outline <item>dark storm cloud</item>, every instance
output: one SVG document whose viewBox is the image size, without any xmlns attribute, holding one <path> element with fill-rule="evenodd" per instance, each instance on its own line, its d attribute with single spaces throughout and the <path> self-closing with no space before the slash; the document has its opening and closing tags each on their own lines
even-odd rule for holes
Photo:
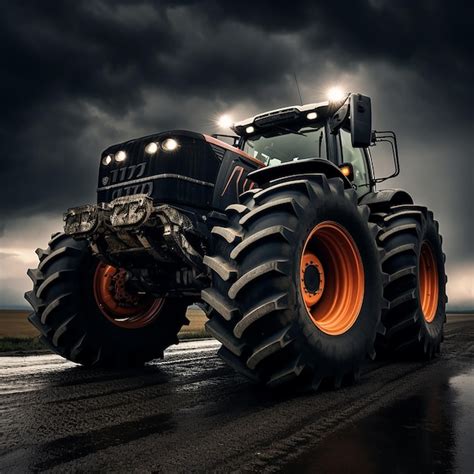
<svg viewBox="0 0 474 474">
<path fill-rule="evenodd" d="M 324 76 L 325 62 L 329 61 L 339 69 L 348 70 L 378 60 L 408 68 L 429 79 L 427 86 L 440 92 L 440 106 L 464 118 L 466 107 L 456 111 L 453 104 L 461 104 L 472 81 L 469 53 L 469 18 L 451 1 L 449 9 L 441 2 L 340 2 L 335 6 L 329 2 L 294 2 L 289 9 L 287 2 L 240 2 L 231 7 L 225 2 L 26 2 L 19 1 L 3 7 L 0 32 L 0 46 L 4 67 L 2 73 L 2 115 L 0 133 L 4 163 L 3 171 L 7 185 L 1 190 L 10 198 L 1 202 L 2 212 L 7 214 L 64 208 L 62 204 L 92 193 L 91 181 L 98 151 L 116 137 L 114 122 L 143 107 L 150 96 L 157 94 L 173 97 L 180 113 L 159 112 L 159 117 L 130 124 L 138 129 L 186 125 L 203 129 L 203 124 L 189 119 L 188 100 L 198 97 L 206 99 L 209 110 L 216 103 L 230 104 L 245 100 L 266 106 L 274 105 L 275 97 L 294 101 L 294 86 L 290 80 L 293 71 L 297 71 L 303 81 Z M 85 105 L 92 105 L 107 114 L 102 123 Z M 88 127 L 103 131 L 102 138 L 86 136 Z"/>
<path fill-rule="evenodd" d="M 72 204 L 83 195 L 91 196 L 98 153 L 111 140 L 119 139 L 114 132 L 114 123 L 140 108 L 154 94 L 175 96 L 176 107 L 181 107 L 180 114 L 169 114 L 163 111 L 148 126 L 178 126 L 190 111 L 185 109 L 187 100 L 194 97 L 205 97 L 210 102 L 226 98 L 238 101 L 246 92 L 242 83 L 251 73 L 257 91 L 260 84 L 268 84 L 268 92 L 279 83 L 287 66 L 291 48 L 278 38 L 266 43 L 264 33 L 234 23 L 225 28 L 211 25 L 182 8 L 167 8 L 161 5 L 89 2 L 18 2 L 3 11 L 0 38 L 3 60 L 7 64 L 2 79 L 2 115 L 1 130 L 2 156 L 9 156 L 2 172 L 6 178 L 2 193 L 10 198 L 1 200 L 2 211 L 5 215 L 64 208 L 64 203 Z M 102 132 L 102 137 L 88 138 L 88 126 Z M 107 115 L 101 119 L 93 114 L 88 106 L 93 106 Z M 262 45 L 253 51 L 256 43 Z"/>
<path fill-rule="evenodd" d="M 347 87 L 372 95 L 377 127 L 397 129 L 402 157 L 402 176 L 391 185 L 406 187 L 419 201 L 434 208 L 445 232 L 451 262 L 473 258 L 471 240 L 474 218 L 468 190 L 472 185 L 472 113 L 469 102 L 473 80 L 471 26 L 474 11 L 466 2 L 372 0 L 363 2 L 300 1 L 296 2 L 142 1 L 82 1 L 3 2 L 0 8 L 1 87 L 0 150 L 2 161 L 0 196 L 0 238 L 4 232 L 12 242 L 14 230 L 28 228 L 22 219 L 57 218 L 65 208 L 94 200 L 99 151 L 111 143 L 163 129 L 182 128 L 212 131 L 212 118 L 221 111 L 234 110 L 239 117 L 298 101 L 292 73 L 297 73 L 305 102 L 321 99 L 330 83 L 348 81 Z"/>
</svg>

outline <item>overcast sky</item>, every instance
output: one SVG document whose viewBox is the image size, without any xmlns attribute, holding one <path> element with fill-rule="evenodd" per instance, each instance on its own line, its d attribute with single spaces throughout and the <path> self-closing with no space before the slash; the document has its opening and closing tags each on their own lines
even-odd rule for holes
<svg viewBox="0 0 474 474">
<path fill-rule="evenodd" d="M 62 229 L 61 213 L 69 207 L 94 201 L 100 150 L 115 142 L 167 129 L 184 128 L 205 132 L 215 131 L 214 119 L 227 112 L 237 121 L 258 112 L 299 102 L 293 74 L 297 73 L 304 102 L 324 100 L 327 89 L 333 85 L 372 96 L 375 129 L 395 129 L 399 140 L 401 159 L 401 176 L 382 186 L 406 188 L 418 202 L 431 208 L 439 221 L 447 256 L 450 308 L 474 307 L 473 193 L 474 179 L 472 88 L 474 81 L 472 61 L 472 7 L 462 6 L 470 2 L 418 1 L 261 2 L 185 1 L 10 1 L 0 1 L 0 94 L 2 110 L 0 116 L 1 195 L 0 206 L 0 306 L 23 306 L 22 293 L 31 287 L 25 273 L 28 266 L 36 266 L 35 248 L 46 244 L 51 233 Z M 389 160 L 379 147 L 374 152 L 376 170 L 380 173 L 388 169 Z"/>
</svg>

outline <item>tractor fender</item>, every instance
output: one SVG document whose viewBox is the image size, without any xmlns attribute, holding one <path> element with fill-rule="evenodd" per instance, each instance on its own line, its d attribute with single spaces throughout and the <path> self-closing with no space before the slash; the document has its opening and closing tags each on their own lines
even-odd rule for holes
<svg viewBox="0 0 474 474">
<path fill-rule="evenodd" d="M 289 162 L 274 166 L 269 166 L 252 172 L 248 174 L 248 179 L 253 181 L 260 187 L 264 187 L 265 184 L 270 182 L 279 178 L 301 175 L 318 173 L 323 174 L 328 178 L 340 177 L 343 180 L 345 188 L 351 188 L 352 186 L 349 180 L 345 177 L 337 166 L 328 160 L 327 159 L 308 159 Z"/>
<path fill-rule="evenodd" d="M 382 210 L 392 206 L 407 204 L 413 204 L 414 202 L 409 193 L 401 189 L 387 189 L 379 191 L 374 191 L 364 195 L 360 201 L 360 204 L 368 205 L 373 211 Z"/>
</svg>

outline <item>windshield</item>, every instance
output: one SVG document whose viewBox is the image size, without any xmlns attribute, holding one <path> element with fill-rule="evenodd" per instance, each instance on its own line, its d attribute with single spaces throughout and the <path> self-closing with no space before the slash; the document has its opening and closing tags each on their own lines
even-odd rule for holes
<svg viewBox="0 0 474 474">
<path fill-rule="evenodd" d="M 243 150 L 248 154 L 257 159 L 270 166 L 292 161 L 313 158 L 327 158 L 326 145 L 324 126 L 317 127 L 304 127 L 297 131 L 292 131 L 288 129 L 282 129 L 269 136 L 264 136 L 260 135 L 251 137 L 245 141 Z"/>
</svg>

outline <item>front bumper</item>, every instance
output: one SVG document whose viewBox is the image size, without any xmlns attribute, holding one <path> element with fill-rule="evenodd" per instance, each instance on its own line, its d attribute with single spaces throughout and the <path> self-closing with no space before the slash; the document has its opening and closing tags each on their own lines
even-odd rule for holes
<svg viewBox="0 0 474 474">
<path fill-rule="evenodd" d="M 152 199 L 143 193 L 135 195 L 117 198 L 108 204 L 88 205 L 70 209 L 64 214 L 64 230 L 66 234 L 78 239 L 88 239 L 95 253 L 103 255 L 116 255 L 134 252 L 145 253 L 160 261 L 166 261 L 175 260 L 177 256 L 184 262 L 198 267 L 202 266 L 203 250 L 202 244 L 195 248 L 189 241 L 189 235 L 200 236 L 199 241 L 203 244 L 205 237 L 197 229 L 189 217 L 181 211 L 169 205 L 161 205 L 155 206 Z"/>
<path fill-rule="evenodd" d="M 133 196 L 119 197 L 109 203 L 101 203 L 97 205 L 87 205 L 69 209 L 64 215 L 64 230 L 66 234 L 75 237 L 87 237 L 99 233 L 122 231 L 141 228 L 149 221 L 154 211 L 153 201 L 148 195 L 131 195 Z"/>
</svg>

